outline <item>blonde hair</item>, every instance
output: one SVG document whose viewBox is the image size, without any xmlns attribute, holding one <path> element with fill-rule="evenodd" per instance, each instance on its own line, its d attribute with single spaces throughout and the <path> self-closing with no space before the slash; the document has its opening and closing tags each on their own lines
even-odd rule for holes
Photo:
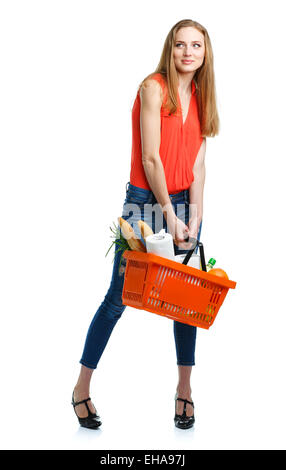
<svg viewBox="0 0 286 470">
<path fill-rule="evenodd" d="M 213 137 L 219 133 L 219 120 L 216 102 L 216 96 L 213 60 L 213 53 L 210 39 L 206 28 L 197 22 L 190 19 L 186 19 L 180 21 L 173 26 L 166 37 L 159 63 L 155 71 L 150 74 L 140 83 L 139 88 L 143 85 L 145 81 L 151 78 L 154 74 L 159 73 L 163 76 L 168 89 L 168 93 L 166 106 L 171 114 L 177 112 L 178 104 L 177 100 L 178 84 L 178 76 L 173 57 L 173 51 L 175 44 L 176 34 L 182 27 L 194 27 L 203 34 L 205 45 L 205 54 L 204 61 L 200 68 L 196 70 L 194 77 L 194 82 L 196 86 L 196 92 L 198 107 L 198 112 L 202 137 Z"/>
</svg>

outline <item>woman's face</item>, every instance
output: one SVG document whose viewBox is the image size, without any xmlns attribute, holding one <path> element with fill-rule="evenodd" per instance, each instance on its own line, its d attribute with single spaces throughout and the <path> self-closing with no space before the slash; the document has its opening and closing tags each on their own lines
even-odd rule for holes
<svg viewBox="0 0 286 470">
<path fill-rule="evenodd" d="M 176 34 L 173 55 L 175 65 L 178 72 L 183 73 L 196 71 L 203 63 L 204 59 L 205 51 L 204 35 L 199 31 L 193 27 L 182 27 Z"/>
</svg>

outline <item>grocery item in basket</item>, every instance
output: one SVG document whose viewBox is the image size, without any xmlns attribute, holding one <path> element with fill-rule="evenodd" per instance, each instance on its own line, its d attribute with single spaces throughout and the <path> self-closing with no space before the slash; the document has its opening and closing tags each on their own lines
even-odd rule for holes
<svg viewBox="0 0 286 470">
<path fill-rule="evenodd" d="M 133 229 L 129 223 L 121 217 L 118 217 L 118 219 L 121 230 L 123 236 L 127 241 L 128 244 L 131 249 L 137 251 L 146 252 L 146 249 L 144 245 L 141 240 L 137 237 Z"/>
<path fill-rule="evenodd" d="M 146 247 L 148 253 L 152 253 L 165 258 L 173 260 L 175 256 L 174 252 L 174 248 L 173 239 L 170 233 L 166 233 L 165 228 L 159 231 L 161 232 L 151 235 L 146 238 Z"/>
<path fill-rule="evenodd" d="M 147 236 L 155 234 L 154 233 L 153 231 L 147 223 L 141 220 L 139 220 L 138 223 L 139 228 L 142 236 L 146 243 L 146 240 Z"/>
<path fill-rule="evenodd" d="M 212 269 L 213 269 L 216 262 L 217 261 L 213 258 L 210 258 L 206 266 L 207 272 L 208 272 Z"/>
<path fill-rule="evenodd" d="M 229 278 L 227 274 L 223 269 L 219 268 L 214 268 L 210 270 L 209 273 L 211 275 L 217 276 L 222 278 L 229 279 Z"/>
<path fill-rule="evenodd" d="M 197 269 L 201 269 L 200 256 L 196 254 L 192 254 L 192 255 L 187 264 L 187 266 L 189 266 L 193 267 Z M 180 254 L 175 256 L 175 261 L 182 263 L 186 255 L 184 254 Z"/>
</svg>

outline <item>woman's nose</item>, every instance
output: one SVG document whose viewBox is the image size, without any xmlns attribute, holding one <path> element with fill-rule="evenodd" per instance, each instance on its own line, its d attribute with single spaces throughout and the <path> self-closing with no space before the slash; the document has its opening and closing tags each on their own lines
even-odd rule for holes
<svg viewBox="0 0 286 470">
<path fill-rule="evenodd" d="M 185 46 L 184 53 L 184 55 L 188 55 L 187 56 L 191 55 L 192 50 L 191 52 L 191 46 Z"/>
</svg>

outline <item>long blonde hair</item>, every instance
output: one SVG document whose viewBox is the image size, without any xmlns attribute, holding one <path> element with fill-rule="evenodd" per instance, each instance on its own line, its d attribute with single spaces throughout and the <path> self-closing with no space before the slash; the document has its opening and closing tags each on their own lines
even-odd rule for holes
<svg viewBox="0 0 286 470">
<path fill-rule="evenodd" d="M 216 96 L 213 60 L 213 53 L 210 39 L 206 28 L 197 22 L 190 19 L 186 19 L 178 22 L 172 27 L 166 38 L 159 63 L 155 71 L 150 74 L 139 84 L 139 90 L 146 80 L 151 78 L 154 74 L 159 73 L 163 76 L 168 88 L 168 93 L 166 106 L 171 114 L 177 112 L 178 104 L 177 100 L 178 84 L 178 76 L 173 57 L 173 50 L 175 45 L 176 33 L 183 27 L 194 27 L 204 35 L 205 49 L 205 54 L 204 61 L 200 68 L 196 70 L 194 77 L 198 107 L 198 112 L 200 123 L 202 137 L 213 137 L 219 133 L 219 120 L 216 102 Z"/>
</svg>

